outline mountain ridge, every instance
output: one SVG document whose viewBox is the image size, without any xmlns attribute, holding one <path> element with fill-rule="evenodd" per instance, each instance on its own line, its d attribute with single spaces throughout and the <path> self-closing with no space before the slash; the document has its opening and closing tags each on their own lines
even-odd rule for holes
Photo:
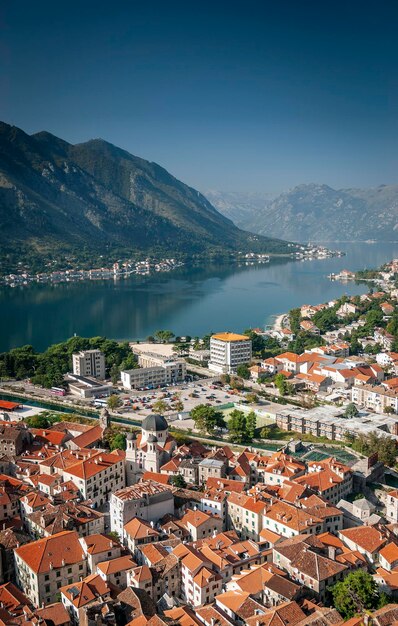
<svg viewBox="0 0 398 626">
<path fill-rule="evenodd" d="M 140 254 L 171 255 L 235 254 L 238 250 L 260 252 L 291 252 L 289 243 L 239 230 L 231 221 L 216 210 L 204 195 L 180 181 L 159 165 L 136 156 L 102 139 L 95 139 L 74 145 L 44 130 L 30 136 L 19 128 L 0 122 L 0 219 L 1 271 L 8 270 L 21 258 L 37 266 L 50 262 L 59 263 L 62 258 L 81 263 L 122 258 L 132 258 Z"/>
<path fill-rule="evenodd" d="M 315 242 L 364 241 L 370 240 L 387 241 L 398 237 L 398 185 L 383 185 L 366 189 L 357 188 L 335 189 L 325 184 L 310 183 L 298 185 L 270 199 L 264 198 L 259 202 L 250 201 L 251 194 L 236 191 L 234 200 L 234 192 L 209 192 L 207 195 L 217 208 L 227 216 L 234 218 L 238 226 L 260 234 L 265 231 L 274 236 L 302 242 L 315 241 Z M 227 202 L 222 202 L 225 197 Z"/>
</svg>

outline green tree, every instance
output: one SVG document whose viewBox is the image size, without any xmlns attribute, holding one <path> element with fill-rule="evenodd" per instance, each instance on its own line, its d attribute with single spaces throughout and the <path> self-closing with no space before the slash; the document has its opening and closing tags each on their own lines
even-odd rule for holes
<svg viewBox="0 0 398 626">
<path fill-rule="evenodd" d="M 258 395 L 255 393 L 247 393 L 245 397 L 246 401 L 250 404 L 254 404 L 258 402 Z"/>
<path fill-rule="evenodd" d="M 159 330 L 155 332 L 155 338 L 162 343 L 169 343 L 170 340 L 175 336 L 173 332 L 169 330 Z"/>
<path fill-rule="evenodd" d="M 289 325 L 291 329 L 294 334 L 298 334 L 300 330 L 301 312 L 300 308 L 296 308 L 289 311 Z"/>
<path fill-rule="evenodd" d="M 230 385 L 232 389 L 238 390 L 242 390 L 244 387 L 244 385 L 243 380 L 237 377 L 233 376 L 230 380 Z"/>
<path fill-rule="evenodd" d="M 116 385 L 119 379 L 120 372 L 118 366 L 114 363 L 111 368 L 110 370 L 110 374 L 111 380 L 113 385 Z"/>
<path fill-rule="evenodd" d="M 216 410 L 215 408 L 204 404 L 200 404 L 191 410 L 190 414 L 195 423 L 196 428 L 203 434 L 209 434 L 213 435 L 219 429 L 225 427 L 225 422 L 221 412 Z"/>
<path fill-rule="evenodd" d="M 107 402 L 107 406 L 110 410 L 114 410 L 122 406 L 122 401 L 119 396 L 115 395 L 117 394 L 113 394 L 108 398 Z"/>
<path fill-rule="evenodd" d="M 110 446 L 111 450 L 119 449 L 120 450 L 126 450 L 126 434 L 121 432 L 115 434 L 110 443 Z"/>
<path fill-rule="evenodd" d="M 169 406 L 164 399 L 161 398 L 154 402 L 152 406 L 153 412 L 162 415 L 167 411 L 168 411 L 170 407 Z"/>
<path fill-rule="evenodd" d="M 27 418 L 25 420 L 26 423 L 29 428 L 46 429 L 51 425 L 50 421 L 49 420 L 46 416 L 42 414 L 38 414 Z"/>
<path fill-rule="evenodd" d="M 255 432 L 257 423 L 257 417 L 254 411 L 251 411 L 246 417 L 246 425 L 247 437 L 249 442 L 252 442 L 255 436 Z"/>
<path fill-rule="evenodd" d="M 239 364 L 237 368 L 237 372 L 238 376 L 246 380 L 250 379 L 250 372 L 249 368 L 247 364 Z"/>
<path fill-rule="evenodd" d="M 287 382 L 285 376 L 280 373 L 275 376 L 275 377 L 274 381 L 275 385 L 279 391 L 279 392 L 281 396 L 285 396 L 287 392 Z"/>
<path fill-rule="evenodd" d="M 380 600 L 377 584 L 369 573 L 362 570 L 358 570 L 347 575 L 343 581 L 340 581 L 330 588 L 332 594 L 334 607 L 340 612 L 342 616 L 346 619 L 353 617 L 357 614 L 361 614 L 366 610 L 374 609 L 378 607 Z"/>
<path fill-rule="evenodd" d="M 358 416 L 359 412 L 358 409 L 355 404 L 351 402 L 351 403 L 348 404 L 344 412 L 344 417 L 348 418 L 352 418 Z"/>
<path fill-rule="evenodd" d="M 180 412 L 184 410 L 184 404 L 181 398 L 181 394 L 177 394 L 176 398 L 173 404 L 173 408 L 178 412 Z"/>
<path fill-rule="evenodd" d="M 229 417 L 228 424 L 229 438 L 231 442 L 238 443 L 244 443 L 248 441 L 247 424 L 246 416 L 241 410 L 236 409 L 231 412 Z"/>
<path fill-rule="evenodd" d="M 184 478 L 181 474 L 179 474 L 172 476 L 170 479 L 170 483 L 176 487 L 181 488 L 186 488 L 187 484 Z"/>
</svg>

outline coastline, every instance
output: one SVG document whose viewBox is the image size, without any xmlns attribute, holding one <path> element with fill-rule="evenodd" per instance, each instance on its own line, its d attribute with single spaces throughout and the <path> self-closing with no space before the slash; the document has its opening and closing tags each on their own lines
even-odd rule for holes
<svg viewBox="0 0 398 626">
<path fill-rule="evenodd" d="M 280 331 L 283 327 L 283 322 L 285 318 L 286 318 L 288 314 L 286 313 L 284 313 L 277 316 L 276 317 L 273 323 L 272 327 L 272 331 Z"/>
</svg>

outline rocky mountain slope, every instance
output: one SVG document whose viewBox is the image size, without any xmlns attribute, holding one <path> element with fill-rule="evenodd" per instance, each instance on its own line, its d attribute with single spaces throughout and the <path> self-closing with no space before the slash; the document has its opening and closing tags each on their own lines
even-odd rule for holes
<svg viewBox="0 0 398 626">
<path fill-rule="evenodd" d="M 217 211 L 203 195 L 176 179 L 160 166 L 134 156 L 109 143 L 99 139 L 76 145 L 72 145 L 46 132 L 30 135 L 17 128 L 0 122 L 0 259 L 3 271 L 14 267 L 16 262 L 34 262 L 35 266 L 52 259 L 69 258 L 93 264 L 122 257 L 130 257 L 143 252 L 150 254 L 202 254 L 241 250 L 266 251 L 288 251 L 286 243 L 242 231 Z"/>
<path fill-rule="evenodd" d="M 398 185 L 385 185 L 369 189 L 348 189 L 336 190 L 326 185 L 307 184 L 298 186 L 274 198 L 267 199 L 265 194 L 260 200 L 251 194 L 236 194 L 217 192 L 209 192 L 208 197 L 221 212 L 235 221 L 238 226 L 260 234 L 266 232 L 272 236 L 304 242 L 367 241 L 365 240 L 389 241 L 398 239 Z"/>
</svg>

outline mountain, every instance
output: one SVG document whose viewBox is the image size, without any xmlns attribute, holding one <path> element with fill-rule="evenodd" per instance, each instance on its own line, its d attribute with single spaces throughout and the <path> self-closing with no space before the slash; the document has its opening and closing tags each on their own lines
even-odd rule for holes
<svg viewBox="0 0 398 626">
<path fill-rule="evenodd" d="M 29 135 L 16 127 L 0 122 L 0 242 L 2 271 L 13 269 L 19 260 L 36 266 L 52 260 L 73 260 L 91 264 L 136 256 L 143 253 L 152 254 L 193 255 L 232 253 L 238 251 L 289 252 L 293 249 L 285 242 L 242 231 L 228 219 L 220 214 L 202 194 L 176 179 L 160 166 L 135 156 L 101 139 L 73 145 L 47 132 Z"/>
<path fill-rule="evenodd" d="M 364 241 L 368 240 L 389 241 L 398 239 L 398 185 L 383 185 L 376 188 L 364 189 L 346 189 L 336 190 L 326 185 L 312 184 L 304 184 L 296 187 L 273 198 L 267 199 L 265 195 L 260 202 L 250 194 L 237 193 L 233 199 L 234 194 L 219 192 L 212 192 L 207 196 L 223 214 L 233 219 L 239 227 L 261 234 L 266 233 L 272 236 L 304 242 Z"/>
<path fill-rule="evenodd" d="M 215 206 L 218 211 L 238 225 L 245 223 L 249 223 L 256 218 L 257 214 L 263 210 L 275 197 L 275 194 L 251 192 L 228 192 L 213 190 L 207 190 L 204 194 L 207 199 Z"/>
</svg>

